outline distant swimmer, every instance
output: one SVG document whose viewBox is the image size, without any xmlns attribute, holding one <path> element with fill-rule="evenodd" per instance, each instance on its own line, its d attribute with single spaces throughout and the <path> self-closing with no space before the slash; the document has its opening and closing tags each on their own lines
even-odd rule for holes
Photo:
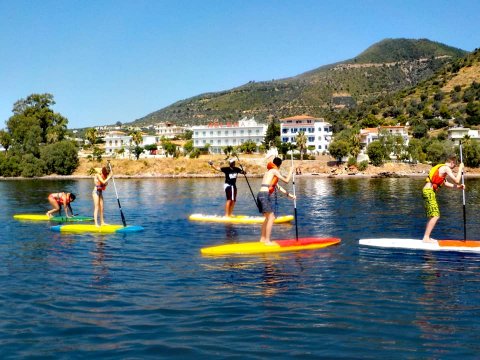
<svg viewBox="0 0 480 360">
<path fill-rule="evenodd" d="M 106 190 L 106 187 L 111 177 L 110 171 L 105 167 L 100 168 L 96 168 L 95 171 L 94 180 L 95 186 L 93 190 L 92 194 L 94 205 L 94 221 L 96 226 L 99 226 L 98 217 L 100 218 L 100 225 L 107 225 L 104 220 L 104 206 L 103 191 Z"/>
<path fill-rule="evenodd" d="M 279 169 L 282 163 L 282 159 L 275 157 L 272 162 L 268 163 L 267 170 L 263 177 L 261 187 L 257 195 L 257 203 L 260 213 L 263 213 L 265 219 L 262 225 L 261 236 L 260 241 L 268 245 L 274 244 L 271 241 L 271 232 L 275 217 L 271 196 L 278 190 L 292 199 L 295 199 L 296 197 L 278 184 L 278 180 L 282 180 L 285 184 L 289 182 L 293 172 L 293 167 L 291 167 L 288 176 L 284 176 L 280 173 Z"/>
<path fill-rule="evenodd" d="M 229 166 L 220 168 L 214 165 L 212 160 L 208 162 L 209 164 L 214 170 L 222 172 L 225 174 L 225 179 L 224 188 L 226 197 L 225 210 L 225 217 L 229 217 L 233 216 L 233 212 L 235 205 L 237 197 L 237 191 L 236 182 L 238 174 L 246 174 L 246 172 L 239 168 L 235 166 L 235 160 L 230 158 L 229 162 Z"/>
<path fill-rule="evenodd" d="M 461 190 L 465 188 L 465 185 L 460 183 L 463 169 L 464 169 L 464 164 L 460 162 L 458 173 L 454 174 L 452 170 L 456 167 L 456 156 L 452 156 L 447 159 L 446 163 L 435 165 L 430 171 L 425 184 L 422 190 L 422 194 L 425 205 L 426 214 L 429 219 L 427 222 L 425 232 L 423 237 L 423 241 L 429 243 L 436 243 L 436 241 L 430 237 L 433 230 L 440 216 L 440 211 L 436 197 L 436 193 L 443 184 L 447 187 Z M 451 179 L 453 183 L 448 181 L 447 177 Z"/>
<path fill-rule="evenodd" d="M 60 212 L 62 205 L 64 208 L 65 214 L 67 218 L 71 217 L 73 216 L 73 212 L 71 204 L 76 198 L 75 194 L 66 192 L 61 192 L 59 193 L 53 193 L 49 194 L 48 199 L 53 208 L 46 213 L 47 216 L 52 217 L 54 213 Z"/>
</svg>

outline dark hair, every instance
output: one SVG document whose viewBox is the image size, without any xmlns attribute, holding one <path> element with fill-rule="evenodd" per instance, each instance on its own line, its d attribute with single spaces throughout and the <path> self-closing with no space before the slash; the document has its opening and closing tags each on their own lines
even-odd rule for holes
<svg viewBox="0 0 480 360">
<path fill-rule="evenodd" d="M 457 162 L 457 157 L 456 155 L 452 155 L 447 158 L 447 162 L 448 162 L 452 161 Z"/>
<path fill-rule="evenodd" d="M 278 167 L 280 167 L 282 163 L 282 161 L 279 157 L 275 157 L 272 162 Z"/>
<path fill-rule="evenodd" d="M 76 199 L 76 195 L 72 193 L 70 193 L 70 201 L 72 202 Z"/>
</svg>

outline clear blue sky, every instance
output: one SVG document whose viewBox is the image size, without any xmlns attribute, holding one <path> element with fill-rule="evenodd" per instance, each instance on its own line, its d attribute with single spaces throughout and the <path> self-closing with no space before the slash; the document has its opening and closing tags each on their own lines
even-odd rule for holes
<svg viewBox="0 0 480 360">
<path fill-rule="evenodd" d="M 14 102 L 33 93 L 52 93 L 57 104 L 52 108 L 69 119 L 69 128 L 85 127 L 130 122 L 178 101 L 203 93 L 229 89 L 246 83 L 251 80 L 260 81 L 294 76 L 321 66 L 352 58 L 374 43 L 386 38 L 425 38 L 469 51 L 480 47 L 479 28 L 480 1 L 468 0 L 201 0 L 0 0 L 0 128 L 4 127 L 11 113 Z"/>
</svg>

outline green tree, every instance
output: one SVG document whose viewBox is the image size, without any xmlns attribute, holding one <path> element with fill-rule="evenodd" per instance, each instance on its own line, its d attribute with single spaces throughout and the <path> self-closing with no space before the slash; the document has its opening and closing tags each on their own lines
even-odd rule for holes
<svg viewBox="0 0 480 360">
<path fill-rule="evenodd" d="M 193 140 L 191 139 L 187 141 L 186 141 L 183 147 L 185 153 L 188 154 L 192 152 L 194 148 L 193 144 Z"/>
<path fill-rule="evenodd" d="M 264 139 L 264 143 L 267 150 L 271 147 L 274 146 L 278 148 L 280 145 L 280 124 L 278 120 L 274 119 L 268 124 L 268 126 L 266 132 L 266 134 Z"/>
<path fill-rule="evenodd" d="M 0 144 L 5 150 L 7 152 L 12 142 L 12 138 L 10 134 L 4 130 L 0 130 Z"/>
<path fill-rule="evenodd" d="M 89 142 L 91 147 L 94 147 L 97 142 L 98 132 L 99 131 L 95 128 L 90 128 L 86 130 L 85 135 L 86 140 Z"/>
<path fill-rule="evenodd" d="M 246 141 L 240 145 L 239 146 L 238 148 L 240 152 L 250 154 L 256 151 L 257 150 L 257 146 L 255 142 L 252 140 L 248 140 Z"/>
<path fill-rule="evenodd" d="M 337 159 L 337 161 L 341 162 L 344 157 L 348 156 L 350 152 L 350 148 L 349 144 L 346 140 L 340 139 L 334 139 L 330 144 L 328 148 L 330 155 L 336 159 Z"/>
<path fill-rule="evenodd" d="M 66 134 L 68 121 L 66 118 L 59 114 L 54 112 L 51 108 L 51 106 L 56 105 L 52 94 L 45 93 L 43 94 L 32 94 L 25 99 L 21 99 L 15 103 L 13 108 L 14 118 L 18 115 L 33 119 L 35 120 L 36 126 L 40 127 L 41 140 L 40 143 L 48 144 L 63 140 Z"/>
<path fill-rule="evenodd" d="M 39 177 L 45 174 L 45 163 L 43 160 L 36 157 L 32 154 L 28 153 L 23 155 L 21 162 L 21 177 Z"/>
<path fill-rule="evenodd" d="M 78 152 L 78 147 L 73 141 L 63 140 L 55 144 L 50 144 L 41 148 L 41 155 L 40 159 L 43 161 L 47 175 L 55 173 L 59 175 L 71 175 L 79 165 Z"/>
<path fill-rule="evenodd" d="M 426 159 L 431 162 L 435 164 L 446 160 L 450 155 L 454 153 L 453 148 L 453 144 L 449 141 L 442 141 L 434 140 L 427 146 L 426 153 Z"/>
<path fill-rule="evenodd" d="M 143 143 L 143 135 L 141 131 L 137 130 L 138 131 L 134 131 L 129 134 L 132 138 L 132 140 L 135 145 L 134 149 L 133 147 L 133 152 L 135 156 L 136 160 L 139 160 L 140 155 L 143 153 L 144 149 L 144 148 L 139 145 Z"/>
<path fill-rule="evenodd" d="M 384 146 L 380 141 L 377 140 L 370 143 L 367 148 L 367 155 L 368 155 L 371 162 L 374 166 L 379 166 L 383 164 L 387 158 L 388 154 Z"/>
<path fill-rule="evenodd" d="M 300 155 L 300 159 L 303 160 L 303 156 L 306 151 L 307 139 L 307 137 L 303 131 L 300 131 L 296 137 L 295 140 L 298 151 L 299 149 Z"/>
<path fill-rule="evenodd" d="M 480 145 L 477 141 L 466 140 L 463 144 L 462 148 L 463 150 L 463 156 L 464 164 L 469 167 L 479 167 L 480 165 Z"/>
</svg>

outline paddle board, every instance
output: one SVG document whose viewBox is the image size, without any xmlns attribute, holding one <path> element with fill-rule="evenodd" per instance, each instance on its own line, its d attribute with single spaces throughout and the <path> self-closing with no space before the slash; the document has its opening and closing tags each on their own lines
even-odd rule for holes
<svg viewBox="0 0 480 360">
<path fill-rule="evenodd" d="M 367 246 L 389 248 L 396 248 L 420 250 L 441 251 L 475 252 L 480 253 L 480 241 L 470 240 L 463 241 L 461 240 L 438 240 L 438 243 L 424 243 L 422 240 L 416 239 L 386 238 L 378 238 L 374 239 L 360 239 L 358 244 Z"/>
<path fill-rule="evenodd" d="M 12 217 L 17 220 L 43 221 L 66 222 L 75 222 L 94 221 L 93 217 L 81 216 L 75 216 L 67 218 L 66 216 L 58 216 L 50 217 L 45 214 L 17 214 Z"/>
<path fill-rule="evenodd" d="M 293 251 L 317 249 L 322 248 L 340 243 L 340 238 L 299 238 L 297 242 L 296 239 L 276 240 L 273 245 L 266 245 L 258 241 L 254 242 L 241 243 L 222 245 L 210 247 L 202 248 L 200 252 L 204 255 L 225 255 L 246 254 L 269 253 Z"/>
<path fill-rule="evenodd" d="M 93 224 L 69 224 L 65 225 L 60 225 L 52 226 L 50 229 L 54 231 L 65 233 L 126 233 L 139 232 L 144 230 L 144 228 L 140 226 L 129 226 L 125 227 L 122 225 L 108 225 L 98 226 L 98 227 Z"/>
<path fill-rule="evenodd" d="M 235 216 L 229 217 L 214 215 L 197 214 L 193 214 L 189 216 L 189 220 L 193 221 L 208 222 L 226 223 L 243 224 L 260 224 L 264 222 L 265 217 L 261 216 L 233 215 Z M 274 221 L 275 224 L 286 223 L 290 222 L 294 220 L 294 215 L 285 215 L 277 217 Z"/>
</svg>

